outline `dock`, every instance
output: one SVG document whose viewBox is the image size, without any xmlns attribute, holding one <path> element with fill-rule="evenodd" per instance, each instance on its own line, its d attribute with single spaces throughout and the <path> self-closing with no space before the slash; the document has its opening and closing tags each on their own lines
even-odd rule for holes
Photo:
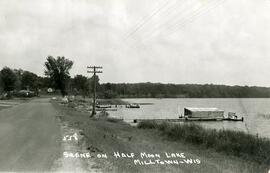
<svg viewBox="0 0 270 173">
<path fill-rule="evenodd" d="M 243 123 L 244 119 L 243 117 L 238 119 L 228 118 L 189 118 L 179 117 L 181 118 L 171 119 L 135 119 L 134 118 L 133 123 L 138 123 L 142 121 L 159 121 L 176 122 L 180 122 L 197 121 L 242 121 Z"/>
</svg>

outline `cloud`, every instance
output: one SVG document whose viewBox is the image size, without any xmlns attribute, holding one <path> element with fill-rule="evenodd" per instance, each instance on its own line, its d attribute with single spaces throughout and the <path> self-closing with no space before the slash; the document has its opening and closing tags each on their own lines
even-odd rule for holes
<svg viewBox="0 0 270 173">
<path fill-rule="evenodd" d="M 43 75 L 43 65 L 47 55 L 58 56 L 64 56 L 74 61 L 74 66 L 71 72 L 72 75 L 79 74 L 87 75 L 86 65 L 102 65 L 104 72 L 101 77 L 101 82 L 144 82 L 148 81 L 169 83 L 210 83 L 250 85 L 259 85 L 270 86 L 268 81 L 270 61 L 269 57 L 270 53 L 270 5 L 268 1 L 239 0 L 240 1 L 227 0 L 223 1 L 217 0 L 192 1 L 176 0 L 169 1 L 159 0 L 151 0 L 147 1 L 141 0 L 49 0 L 10 0 L 0 2 L 0 57 L 0 67 L 7 66 L 29 70 Z"/>
</svg>

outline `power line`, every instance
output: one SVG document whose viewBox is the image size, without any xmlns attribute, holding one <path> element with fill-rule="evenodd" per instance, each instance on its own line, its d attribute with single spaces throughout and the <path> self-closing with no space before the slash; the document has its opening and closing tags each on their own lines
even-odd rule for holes
<svg viewBox="0 0 270 173">
<path fill-rule="evenodd" d="M 182 22 L 175 25 L 174 25 L 175 27 L 171 30 L 170 34 L 172 34 L 172 32 L 174 32 L 179 31 L 177 30 L 186 26 L 186 25 L 191 23 L 193 22 L 200 17 L 205 14 L 216 8 L 221 4 L 224 2 L 225 2 L 225 0 L 222 0 L 218 1 L 216 3 L 212 3 L 211 6 L 207 6 L 205 9 L 201 9 L 199 10 L 191 16 Z"/>
<path fill-rule="evenodd" d="M 171 29 L 170 30 L 166 30 L 164 29 L 160 31 L 163 32 L 165 31 L 168 32 L 168 35 L 173 33 L 189 24 L 193 22 L 201 16 L 210 11 L 211 10 L 212 10 L 225 1 L 226 0 L 220 0 L 218 1 L 210 2 L 201 6 L 195 10 L 189 13 L 187 12 L 186 15 L 182 16 L 179 23 L 179 21 L 179 19 L 173 20 L 174 21 L 178 21 L 177 23 L 175 22 L 174 22 L 175 24 L 170 27 Z M 154 32 L 156 32 L 161 29 L 159 28 L 161 27 L 156 27 L 157 29 L 152 31 L 150 35 L 146 34 L 146 35 L 141 42 L 142 49 L 144 49 L 144 50 L 148 47 L 143 46 L 143 42 L 148 38 L 148 40 L 153 37 Z M 131 47 L 127 44 L 125 44 L 126 47 L 130 49 Z M 139 45 L 135 45 L 131 46 L 134 47 L 138 48 Z M 163 26 L 168 23 L 169 19 L 167 22 L 164 22 Z M 137 41 L 138 41 L 138 39 L 134 40 Z M 139 31 L 138 29 L 136 32 Z M 180 12 L 183 13 L 183 11 Z M 146 49 L 149 50 L 151 49 Z M 183 5 L 182 3 L 181 5 Z M 187 9 L 189 8 L 185 8 Z M 186 11 L 188 10 L 184 10 Z"/>
<path fill-rule="evenodd" d="M 189 6 L 186 6 L 183 10 L 176 14 L 177 16 L 178 17 L 174 17 L 170 19 L 165 22 L 164 23 L 164 24 L 159 27 L 158 27 L 151 31 L 147 38 L 149 38 L 153 37 L 154 34 L 158 32 L 160 33 L 168 31 L 165 29 L 169 27 L 168 26 L 174 25 L 175 23 L 180 21 L 186 18 L 187 18 L 198 9 L 192 10 L 193 7 L 196 3 L 197 2 L 189 4 Z M 203 7 L 198 7 L 201 8 Z"/>
<path fill-rule="evenodd" d="M 175 10 L 174 11 L 180 7 L 178 6 L 174 6 L 177 4 L 178 4 L 179 1 L 178 1 L 174 3 L 169 4 L 171 5 L 163 12 L 167 15 L 165 16 L 169 16 L 171 12 L 171 11 Z M 165 7 L 163 6 L 159 8 L 159 10 L 154 11 L 151 16 L 146 19 L 142 21 L 144 22 L 140 24 L 142 25 L 143 24 L 143 25 L 147 23 L 147 21 L 148 21 L 152 18 L 154 14 L 157 15 L 156 11 L 157 12 L 158 11 L 160 12 L 162 8 L 164 9 Z M 129 49 L 133 47 L 133 48 L 135 47 L 133 46 L 138 47 L 138 45 L 134 45 L 130 47 L 131 46 L 128 46 L 129 43 L 125 44 L 124 44 L 128 49 L 129 47 Z M 165 5 L 169 5 L 168 2 L 168 0 L 165 4 Z M 181 4 L 179 5 L 181 6 L 186 5 L 183 3 Z M 138 26 L 136 32 L 138 32 L 139 31 Z M 130 35 L 128 36 L 130 37 L 134 35 L 134 34 Z M 140 41 L 137 39 L 133 40 L 136 41 Z M 125 42 L 128 40 L 124 39 Z M 142 27 L 144 26 L 140 26 Z M 127 36 L 126 38 L 128 38 Z"/>
<path fill-rule="evenodd" d="M 143 45 L 143 41 L 145 40 L 146 37 L 144 37 L 144 40 L 143 39 L 140 45 Z M 133 47 L 135 46 L 137 49 L 139 45 L 134 45 L 131 47 L 135 48 Z M 138 41 L 138 39 L 134 40 L 137 41 Z M 148 37 L 146 38 L 149 38 L 149 34 Z M 127 46 L 127 44 L 124 45 Z M 145 49 L 147 48 L 142 48 Z M 175 8 L 177 8 L 176 6 Z M 187 7 L 186 9 L 188 9 Z M 130 48 L 129 46 L 128 48 Z M 182 4 L 181 3 L 181 5 L 182 5 Z M 126 41 L 126 40 L 125 39 L 125 41 Z M 149 50 L 149 49 L 148 48 L 148 50 Z"/>
<path fill-rule="evenodd" d="M 140 29 L 148 22 L 156 15 L 164 8 L 168 5 L 170 0 L 166 0 L 168 1 L 165 1 L 164 5 L 163 5 L 159 8 L 154 11 L 151 15 L 143 19 L 141 23 L 132 31 L 128 34 L 127 38 L 128 38 L 133 35 Z"/>
<path fill-rule="evenodd" d="M 181 18 L 179 23 L 173 22 L 176 23 L 169 28 L 173 28 L 165 31 L 169 33 L 167 34 L 172 34 L 172 32 L 176 32 L 177 30 L 177 29 L 185 27 L 186 25 L 191 23 L 193 22 L 201 16 L 205 14 L 211 10 L 212 10 L 225 1 L 226 0 L 219 0 L 221 1 L 217 1 L 207 4 L 206 4 L 198 8 L 192 12 L 191 11 L 190 15 L 184 16 Z M 158 31 L 160 27 L 155 30 L 152 31 L 150 35 L 147 36 L 149 37 L 144 37 L 144 38 L 148 39 L 153 37 L 154 33 Z M 175 21 L 179 21 L 180 20 L 175 20 Z"/>
<path fill-rule="evenodd" d="M 170 19 L 176 20 L 175 19 L 174 17 L 173 17 L 164 22 L 157 22 L 155 25 L 154 23 L 154 28 L 147 33 L 146 32 L 146 36 L 150 34 L 149 33 L 151 34 L 156 31 L 159 30 L 161 29 L 159 28 L 166 26 L 167 23 L 170 23 L 171 20 Z M 169 16 L 173 12 L 177 10 L 179 10 L 180 7 L 184 7 L 189 3 L 193 1 L 189 1 L 186 3 L 182 3 L 178 6 L 174 6 L 166 11 L 168 12 L 164 14 L 166 14 L 166 15 L 162 17 L 166 17 Z M 187 6 L 186 8 L 183 8 L 185 9 L 180 12 L 182 13 L 188 10 Z M 160 26 L 158 23 L 159 23 L 163 24 Z M 179 16 L 179 13 L 176 14 Z"/>
</svg>

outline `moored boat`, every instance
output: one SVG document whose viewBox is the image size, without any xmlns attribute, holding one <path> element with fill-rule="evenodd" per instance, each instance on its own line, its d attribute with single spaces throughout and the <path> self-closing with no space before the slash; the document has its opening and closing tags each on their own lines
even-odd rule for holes
<svg viewBox="0 0 270 173">
<path fill-rule="evenodd" d="M 244 120 L 243 116 L 242 118 L 225 118 L 222 120 L 227 121 L 244 121 Z"/>
<path fill-rule="evenodd" d="M 136 103 L 134 103 L 126 105 L 126 108 L 140 108 L 140 105 Z"/>
<path fill-rule="evenodd" d="M 97 108 L 103 108 L 101 109 L 111 108 L 111 105 L 96 105 Z"/>
</svg>

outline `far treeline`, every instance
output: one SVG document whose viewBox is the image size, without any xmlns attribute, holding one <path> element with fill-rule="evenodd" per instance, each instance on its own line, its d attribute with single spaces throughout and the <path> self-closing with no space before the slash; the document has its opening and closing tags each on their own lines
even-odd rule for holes
<svg viewBox="0 0 270 173">
<path fill-rule="evenodd" d="M 94 84 L 93 77 L 88 77 L 81 75 L 76 75 L 71 78 L 69 72 L 73 65 L 73 62 L 63 57 L 59 57 L 55 58 L 51 56 L 48 56 L 44 64 L 44 72 L 45 76 L 39 76 L 35 73 L 19 69 L 12 69 L 8 67 L 4 67 L 0 72 L 0 96 L 4 94 L 8 96 L 16 95 L 22 91 L 30 91 L 36 95 L 47 93 L 49 88 L 52 88 L 55 94 L 62 94 L 62 96 L 69 95 L 80 95 L 84 97 L 92 97 L 93 85 Z M 231 86 L 208 84 L 203 85 L 195 84 L 173 84 L 151 83 L 150 82 L 144 83 L 99 83 L 99 77 L 97 76 L 96 84 L 97 86 L 97 97 L 100 98 L 270 98 L 270 88 L 266 87 Z"/>
</svg>

